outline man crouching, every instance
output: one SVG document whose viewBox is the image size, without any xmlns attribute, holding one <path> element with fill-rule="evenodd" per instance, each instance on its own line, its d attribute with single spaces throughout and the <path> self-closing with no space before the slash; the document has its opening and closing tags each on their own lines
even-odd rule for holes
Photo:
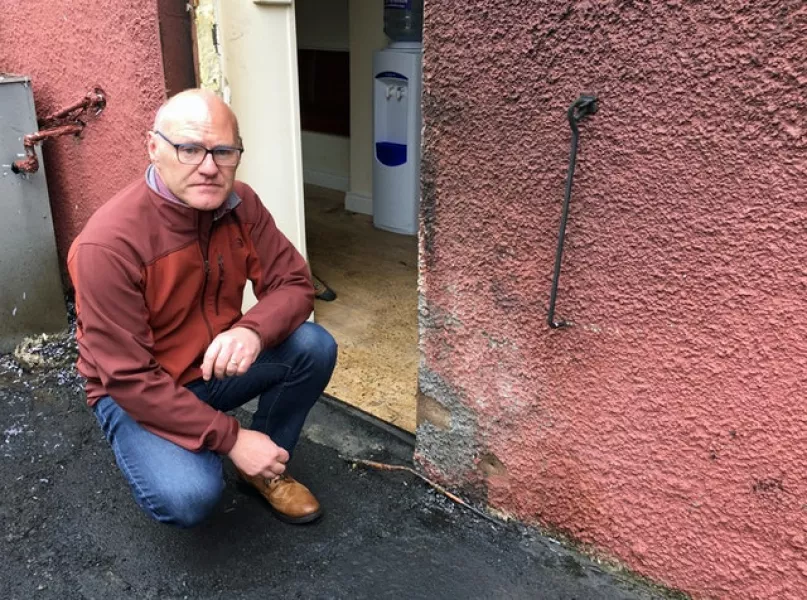
<svg viewBox="0 0 807 600">
<path fill-rule="evenodd" d="M 191 89 L 174 96 L 158 112 L 147 142 L 151 163 L 144 176 L 117 194 L 93 215 L 70 249 L 67 263 L 76 292 L 78 369 L 86 379 L 87 398 L 140 507 L 155 520 L 188 528 L 200 522 L 215 508 L 223 489 L 222 454 L 230 458 L 243 481 L 259 492 L 279 519 L 293 523 L 308 523 L 323 513 L 313 493 L 286 473 L 286 466 L 308 413 L 329 381 L 338 353 L 333 337 L 319 326 L 305 321 L 313 309 L 314 292 L 306 262 L 278 228 L 254 191 L 234 178 L 243 150 L 235 115 L 215 93 Z M 256 397 L 260 398 L 249 429 L 241 428 L 237 420 L 226 413 Z M 242 315 L 242 296 L 247 280 L 251 281 L 258 303 Z"/>
</svg>

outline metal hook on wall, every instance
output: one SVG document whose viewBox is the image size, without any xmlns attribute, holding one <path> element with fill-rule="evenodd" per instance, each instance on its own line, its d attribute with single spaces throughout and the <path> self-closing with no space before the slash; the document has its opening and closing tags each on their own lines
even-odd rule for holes
<svg viewBox="0 0 807 600">
<path fill-rule="evenodd" d="M 547 320 L 550 328 L 556 329 L 570 325 L 569 321 L 561 320 L 555 321 L 555 309 L 567 221 L 579 138 L 579 130 L 577 124 L 586 117 L 597 112 L 598 108 L 598 98 L 593 95 L 581 95 L 569 108 L 567 112 L 568 119 L 572 132 L 571 146 L 568 173 L 566 180 L 565 194 L 559 231 L 551 293 Z"/>
</svg>

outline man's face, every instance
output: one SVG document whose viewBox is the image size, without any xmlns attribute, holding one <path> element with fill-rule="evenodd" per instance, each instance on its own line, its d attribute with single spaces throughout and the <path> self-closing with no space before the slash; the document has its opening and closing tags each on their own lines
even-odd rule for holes
<svg viewBox="0 0 807 600">
<path fill-rule="evenodd" d="M 175 196 L 192 208 L 206 211 L 218 209 L 228 197 L 233 187 L 237 166 L 219 166 L 214 162 L 212 154 L 208 153 L 201 164 L 195 165 L 183 164 L 178 159 L 176 149 L 166 139 L 150 131 L 148 139 L 149 156 L 164 183 Z M 234 120 L 226 107 L 213 104 L 201 107 L 195 106 L 184 116 L 167 120 L 160 127 L 160 132 L 174 144 L 197 144 L 209 149 L 219 146 L 239 147 L 241 143 L 237 138 Z"/>
</svg>

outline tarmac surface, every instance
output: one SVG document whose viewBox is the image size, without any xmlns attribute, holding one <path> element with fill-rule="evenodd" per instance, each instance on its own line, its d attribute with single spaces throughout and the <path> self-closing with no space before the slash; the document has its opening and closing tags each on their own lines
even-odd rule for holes
<svg viewBox="0 0 807 600">
<path fill-rule="evenodd" d="M 21 362 L 35 366 L 23 370 L 13 356 L 0 356 L 0 480 L 5 485 L 0 501 L 0 598 L 160 598 L 259 598 L 374 599 L 378 598 L 557 599 L 643 599 L 668 597 L 620 572 L 613 572 L 529 528 L 513 523 L 493 523 L 450 501 L 412 474 L 369 469 L 353 465 L 345 456 L 406 465 L 413 450 L 403 434 L 397 434 L 331 401 L 320 401 L 312 413 L 289 470 L 317 494 L 327 513 L 318 523 L 302 526 L 287 525 L 274 518 L 260 499 L 238 492 L 231 464 L 226 466 L 227 489 L 215 515 L 196 529 L 182 530 L 152 522 L 137 508 L 115 464 L 113 455 L 85 404 L 80 380 L 72 367 L 73 351 L 68 341 L 33 343 Z M 36 366 L 40 356 L 46 366 Z"/>
</svg>

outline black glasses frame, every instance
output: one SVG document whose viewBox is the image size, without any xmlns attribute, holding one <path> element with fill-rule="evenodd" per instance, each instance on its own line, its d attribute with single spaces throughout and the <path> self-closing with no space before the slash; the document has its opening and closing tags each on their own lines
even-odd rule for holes
<svg viewBox="0 0 807 600">
<path fill-rule="evenodd" d="M 237 166 L 240 162 L 240 158 L 244 151 L 244 147 L 224 146 L 216 146 L 211 149 L 196 143 L 175 143 L 166 136 L 160 130 L 154 130 L 154 133 L 159 136 L 169 144 L 174 147 L 178 161 L 182 164 L 197 166 L 204 162 L 208 154 L 210 154 L 215 164 L 221 167 L 230 167 Z M 194 148 L 204 150 L 204 154 L 199 162 L 187 162 L 180 158 L 180 150 L 184 148 Z M 220 164 L 217 159 L 216 151 L 229 150 L 238 152 L 237 160 L 232 164 Z"/>
</svg>

